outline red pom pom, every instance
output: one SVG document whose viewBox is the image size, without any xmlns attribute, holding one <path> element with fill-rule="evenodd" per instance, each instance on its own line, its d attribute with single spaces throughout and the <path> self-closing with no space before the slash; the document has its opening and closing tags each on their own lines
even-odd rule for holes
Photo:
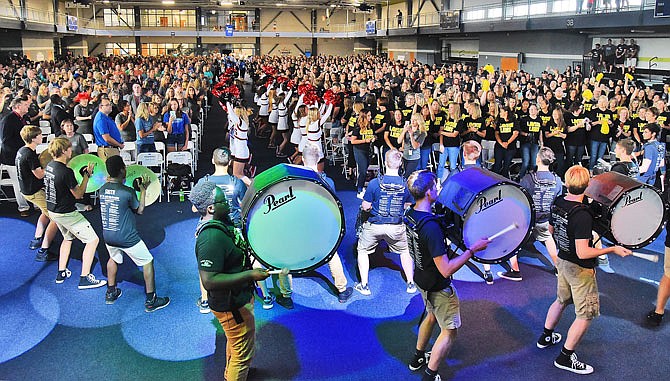
<svg viewBox="0 0 670 381">
<path fill-rule="evenodd" d="M 309 105 L 314 105 L 318 103 L 319 99 L 318 95 L 315 90 L 311 90 L 304 94 L 303 100 L 304 104 Z"/>
<path fill-rule="evenodd" d="M 292 79 L 288 81 L 286 85 L 287 87 L 288 88 L 292 90 L 296 88 L 296 84 L 294 80 L 293 81 Z"/>
</svg>

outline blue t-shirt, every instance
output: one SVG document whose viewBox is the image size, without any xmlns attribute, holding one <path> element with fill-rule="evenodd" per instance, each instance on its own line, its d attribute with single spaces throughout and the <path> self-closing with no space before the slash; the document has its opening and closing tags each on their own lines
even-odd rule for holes
<svg viewBox="0 0 670 381">
<path fill-rule="evenodd" d="M 114 121 L 107 115 L 102 112 L 97 112 L 93 123 L 93 127 L 95 139 L 95 143 L 100 147 L 105 147 L 110 145 L 103 138 L 103 134 L 109 134 L 111 138 L 115 139 L 118 143 L 123 143 L 120 132 L 117 127 Z"/>
<path fill-rule="evenodd" d="M 216 176 L 207 175 L 198 181 L 209 181 L 214 183 L 223 191 L 230 206 L 229 216 L 236 227 L 241 227 L 241 202 L 247 190 L 247 186 L 237 177 L 228 175 Z"/>
<path fill-rule="evenodd" d="M 190 119 L 186 113 L 182 113 L 180 117 L 175 117 L 172 123 L 172 133 L 170 133 L 174 135 L 181 134 L 185 134 L 185 125 L 190 125 Z M 170 116 L 171 111 L 166 112 L 163 117 L 163 122 L 167 124 L 169 122 Z"/>
<path fill-rule="evenodd" d="M 664 159 L 665 153 L 665 146 L 657 141 L 655 141 L 645 143 L 643 147 L 644 153 L 643 160 L 647 159 L 651 160 L 651 164 L 646 172 L 640 174 L 638 179 L 639 181 L 649 185 L 654 185 L 656 177 L 656 174 L 660 169 Z"/>
<path fill-rule="evenodd" d="M 371 215 L 368 221 L 374 224 L 401 224 L 404 211 L 404 204 L 412 202 L 412 198 L 403 178 L 399 176 L 382 176 L 379 178 L 375 178 L 370 181 L 363 198 L 366 201 L 372 203 Z"/>
<path fill-rule="evenodd" d="M 107 245 L 123 248 L 131 247 L 139 243 L 141 239 L 137 231 L 134 212 L 139 206 L 139 201 L 135 191 L 131 188 L 123 184 L 112 182 L 108 182 L 99 189 L 100 207 L 103 229 L 103 236 Z"/>
<path fill-rule="evenodd" d="M 137 132 L 136 136 L 137 136 L 136 141 L 138 145 L 146 144 L 150 144 L 154 143 L 154 137 L 153 132 L 148 134 L 144 138 L 140 137 L 140 131 L 145 132 L 150 131 L 153 126 L 153 118 L 150 117 L 145 120 L 139 117 L 135 118 L 135 127 Z"/>
<path fill-rule="evenodd" d="M 536 223 L 543 223 L 548 221 L 551 213 L 551 206 L 555 199 L 562 194 L 562 182 L 559 176 L 547 171 L 541 171 L 536 173 L 528 173 L 520 180 L 520 185 L 529 192 L 533 200 L 536 219 Z"/>
</svg>

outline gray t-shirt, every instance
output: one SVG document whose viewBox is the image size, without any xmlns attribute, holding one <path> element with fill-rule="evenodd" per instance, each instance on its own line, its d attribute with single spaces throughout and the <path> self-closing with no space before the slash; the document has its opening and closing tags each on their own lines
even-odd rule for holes
<svg viewBox="0 0 670 381">
<path fill-rule="evenodd" d="M 241 203 L 248 187 L 239 178 L 229 175 L 219 176 L 207 175 L 199 181 L 209 181 L 215 183 L 219 188 L 223 190 L 230 207 L 229 216 L 236 227 L 241 227 Z"/>
<path fill-rule="evenodd" d="M 103 236 L 107 245 L 122 248 L 129 248 L 139 243 L 141 239 L 137 231 L 134 212 L 139 206 L 139 201 L 134 190 L 122 184 L 113 182 L 108 182 L 99 189 L 100 207 L 103 229 Z"/>
<path fill-rule="evenodd" d="M 419 144 L 419 148 L 413 148 L 412 146 L 410 137 L 408 132 L 405 134 L 404 139 L 403 159 L 408 160 L 419 160 L 421 156 L 420 148 L 426 138 L 427 134 L 428 133 L 417 130 L 414 134 L 414 140 Z"/>
</svg>

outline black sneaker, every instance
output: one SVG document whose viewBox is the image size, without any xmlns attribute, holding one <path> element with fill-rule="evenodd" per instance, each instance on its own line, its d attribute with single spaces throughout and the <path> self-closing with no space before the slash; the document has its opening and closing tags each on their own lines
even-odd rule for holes
<svg viewBox="0 0 670 381">
<path fill-rule="evenodd" d="M 34 250 L 40 248 L 42 244 L 43 240 L 43 237 L 38 237 L 40 238 L 35 238 L 30 241 L 29 248 L 30 250 Z"/>
<path fill-rule="evenodd" d="M 114 302 L 122 295 L 122 291 L 121 289 L 117 287 L 114 292 L 107 291 L 105 295 L 105 300 L 106 304 L 110 305 L 115 303 Z"/>
<path fill-rule="evenodd" d="M 421 368 L 428 363 L 428 362 L 430 358 L 431 352 L 425 352 L 424 356 L 419 356 L 415 355 L 413 359 L 409 364 L 408 366 L 410 370 L 415 371 L 419 370 Z"/>
<path fill-rule="evenodd" d="M 153 298 L 151 301 L 145 301 L 145 312 L 153 312 L 157 310 L 161 309 L 169 305 L 170 301 L 169 297 L 157 297 L 155 294 Z"/>
<path fill-rule="evenodd" d="M 537 342 L 537 347 L 541 349 L 548 348 L 546 347 L 552 346 L 560 342 L 562 338 L 562 334 L 555 332 L 553 332 L 550 336 L 543 333 Z"/>
<path fill-rule="evenodd" d="M 484 275 L 484 279 L 487 285 L 492 285 L 494 284 L 494 280 L 491 271 L 486 271 Z"/>
<path fill-rule="evenodd" d="M 50 261 L 54 261 L 58 260 L 58 255 L 49 251 L 48 249 L 39 249 L 37 253 L 36 254 L 35 261 L 42 262 Z"/>
<path fill-rule="evenodd" d="M 89 274 L 84 277 L 80 277 L 80 281 L 78 287 L 78 289 L 82 290 L 83 289 L 89 289 L 101 287 L 106 285 L 108 281 L 104 280 L 97 280 L 93 274 Z"/>
<path fill-rule="evenodd" d="M 509 280 L 514 281 L 521 281 L 522 277 L 520 271 L 516 271 L 512 270 L 513 271 L 499 272 L 497 273 L 499 277 Z"/>
<path fill-rule="evenodd" d="M 349 300 L 353 293 L 353 289 L 352 287 L 348 287 L 343 291 L 338 293 L 338 301 L 341 303 L 345 303 Z"/>
<path fill-rule="evenodd" d="M 563 355 L 559 355 L 554 362 L 554 364 L 557 368 L 567 370 L 574 373 L 579 374 L 590 374 L 594 371 L 593 367 L 578 360 L 575 352 L 568 358 Z"/>
<path fill-rule="evenodd" d="M 64 282 L 65 280 L 71 276 L 71 272 L 70 270 L 66 268 L 65 270 L 59 271 L 55 282 L 58 284 L 60 284 Z"/>
<path fill-rule="evenodd" d="M 294 309 L 294 303 L 291 297 L 285 297 L 282 295 L 277 295 L 276 298 L 276 302 L 280 305 L 287 309 Z"/>
<path fill-rule="evenodd" d="M 646 317 L 646 320 L 648 324 L 655 326 L 660 326 L 661 323 L 664 316 L 664 314 L 659 314 L 654 311 L 656 310 L 651 310 Z"/>
</svg>

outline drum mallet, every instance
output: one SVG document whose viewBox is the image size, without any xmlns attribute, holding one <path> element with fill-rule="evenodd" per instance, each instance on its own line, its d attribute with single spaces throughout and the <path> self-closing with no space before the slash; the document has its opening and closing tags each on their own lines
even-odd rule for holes
<svg viewBox="0 0 670 381">
<path fill-rule="evenodd" d="M 492 241 L 497 238 L 515 229 L 519 228 L 519 226 L 517 223 L 513 223 L 500 231 L 494 234 L 487 238 L 488 241 Z"/>
<path fill-rule="evenodd" d="M 659 261 L 659 257 L 658 255 L 650 254 L 646 254 L 634 252 L 632 252 L 632 256 L 650 261 L 651 262 L 656 263 Z"/>
<path fill-rule="evenodd" d="M 273 275 L 286 275 L 289 273 L 289 269 L 287 268 L 282 268 L 284 269 L 272 270 L 268 271 L 268 274 Z"/>
</svg>

